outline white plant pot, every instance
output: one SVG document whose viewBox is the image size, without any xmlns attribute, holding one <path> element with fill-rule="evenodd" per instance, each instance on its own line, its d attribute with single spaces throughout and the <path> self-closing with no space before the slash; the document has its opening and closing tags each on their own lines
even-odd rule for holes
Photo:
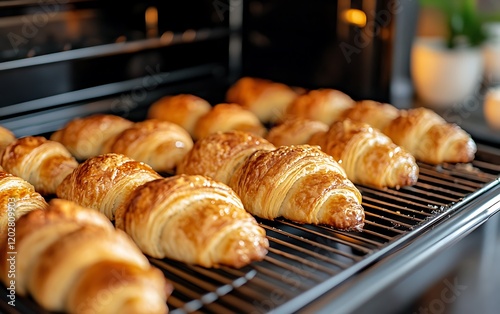
<svg viewBox="0 0 500 314">
<path fill-rule="evenodd" d="M 442 39 L 436 38 L 417 38 L 413 44 L 411 62 L 411 71 L 413 81 L 417 95 L 423 103 L 424 106 L 430 107 L 441 108 L 454 105 L 462 102 L 472 95 L 479 88 L 483 74 L 483 62 L 481 50 L 478 48 L 466 48 L 448 49 Z"/>
</svg>

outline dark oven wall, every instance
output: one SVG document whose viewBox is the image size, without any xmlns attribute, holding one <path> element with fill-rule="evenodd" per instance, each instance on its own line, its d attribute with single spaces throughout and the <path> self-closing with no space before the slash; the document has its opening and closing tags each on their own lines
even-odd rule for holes
<svg viewBox="0 0 500 314">
<path fill-rule="evenodd" d="M 401 1 L 364 1 L 360 0 L 346 1 L 329 1 L 325 0 L 299 1 L 271 0 L 273 1 L 251 0 L 245 2 L 243 22 L 243 66 L 242 70 L 244 75 L 264 77 L 294 85 L 309 88 L 327 87 L 340 89 L 356 99 L 367 98 L 389 101 L 391 75 L 393 68 L 393 44 L 395 33 L 395 17 L 403 10 Z"/>
<path fill-rule="evenodd" d="M 87 1 L 49 0 L 43 1 L 0 1 L 0 82 L 2 98 L 0 102 L 0 124 L 11 129 L 19 136 L 50 132 L 72 117 L 100 111 L 108 111 L 125 116 L 135 115 L 140 120 L 145 111 L 143 107 L 165 94 L 188 92 L 195 93 L 212 101 L 219 101 L 227 87 L 229 48 L 229 5 L 208 0 L 184 1 Z"/>
</svg>

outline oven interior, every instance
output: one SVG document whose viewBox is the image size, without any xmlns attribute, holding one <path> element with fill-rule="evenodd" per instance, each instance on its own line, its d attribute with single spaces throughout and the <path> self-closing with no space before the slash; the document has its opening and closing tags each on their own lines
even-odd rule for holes
<svg viewBox="0 0 500 314">
<path fill-rule="evenodd" d="M 389 102 L 394 71 L 394 59 L 397 18 L 378 21 L 381 30 L 352 62 L 346 62 L 338 47 L 341 42 L 354 42 L 355 27 L 339 18 L 345 1 L 315 1 L 307 5 L 304 1 L 238 1 L 206 0 L 178 2 L 144 1 L 60 1 L 49 1 L 0 1 L 0 85 L 3 91 L 0 106 L 0 124 L 12 130 L 18 136 L 47 135 L 61 127 L 72 118 L 103 112 L 111 113 L 137 121 L 145 119 L 146 110 L 153 101 L 167 94 L 193 93 L 214 104 L 223 102 L 225 91 L 239 77 L 246 75 L 263 77 L 306 88 L 333 87 L 345 90 L 356 99 L 369 98 Z M 258 220 L 266 230 L 271 246 L 266 259 L 240 269 L 227 268 L 209 269 L 168 260 L 151 259 L 151 263 L 162 269 L 175 288 L 167 304 L 173 313 L 232 313 L 244 311 L 250 313 L 327 312 L 334 308 L 339 314 L 360 311 L 361 304 L 367 304 L 365 310 L 379 303 L 371 299 L 410 274 L 417 273 L 416 268 L 477 230 L 500 209 L 500 151 L 495 137 L 476 137 L 480 147 L 473 164 L 433 166 L 421 163 L 419 180 L 416 186 L 398 189 L 376 189 L 359 185 L 367 220 L 363 232 L 344 232 L 321 226 L 301 225 L 282 219 L 274 221 Z M 20 298 L 16 308 L 9 307 L 2 293 L 1 310 L 10 313 L 45 313 L 29 298 Z M 387 8 L 387 1 L 373 1 L 368 9 L 365 2 L 352 0 L 352 8 L 373 10 L 372 18 Z M 395 298 L 387 292 L 385 298 Z"/>
</svg>

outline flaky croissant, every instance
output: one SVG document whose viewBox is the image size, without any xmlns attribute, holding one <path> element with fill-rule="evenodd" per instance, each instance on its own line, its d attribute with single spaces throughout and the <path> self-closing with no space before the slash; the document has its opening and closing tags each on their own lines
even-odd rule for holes
<svg viewBox="0 0 500 314">
<path fill-rule="evenodd" d="M 465 163 L 473 160 L 477 149 L 476 145 L 469 134 L 455 124 L 448 123 L 440 116 L 432 110 L 424 108 L 414 108 L 416 109 L 401 110 L 399 116 L 390 122 L 382 131 L 394 141 L 394 142 L 407 150 L 418 160 L 432 164 L 440 164 L 445 162 L 456 163 Z"/>
<path fill-rule="evenodd" d="M 364 100 L 358 101 L 355 105 L 347 109 L 343 112 L 338 120 L 349 119 L 353 121 L 364 122 L 377 129 L 382 131 L 390 122 L 399 116 L 399 109 L 391 105 L 386 103 L 382 103 L 371 100 Z"/>
<path fill-rule="evenodd" d="M 56 188 L 64 179 L 68 175 L 78 166 L 78 162 L 73 158 L 71 154 L 61 143 L 49 140 L 40 136 L 30 136 L 18 139 L 7 146 L 0 157 L 0 163 L 6 172 L 14 174 L 31 183 L 35 188 L 35 190 L 43 195 L 55 194 Z"/>
<path fill-rule="evenodd" d="M 50 139 L 61 143 L 72 153 L 74 157 L 80 160 L 84 160 L 99 154 L 104 143 L 110 138 L 132 126 L 133 122 L 119 116 L 108 114 L 97 114 L 89 116 L 75 119 L 70 121 L 62 128 L 51 135 Z"/>
<path fill-rule="evenodd" d="M 298 118 L 293 119 L 289 119 L 278 125 L 271 128 L 266 137 L 267 140 L 276 146 L 298 145 L 307 144 L 313 135 L 319 132 L 325 132 L 329 129 L 328 125 L 320 121 Z"/>
<path fill-rule="evenodd" d="M 230 103 L 236 103 L 253 112 L 259 119 L 263 123 L 274 123 L 282 119 L 285 112 L 288 107 L 298 95 L 293 89 L 286 85 L 268 80 L 250 77 L 243 77 L 233 84 L 228 90 L 226 94 L 226 101 Z"/>
<path fill-rule="evenodd" d="M 25 214 L 33 210 L 39 209 L 44 210 L 47 206 L 45 199 L 40 194 L 36 192 L 33 186 L 28 182 L 18 177 L 0 170 L 0 206 L 3 210 L 0 211 L 0 239 L 3 239 L 8 233 L 9 227 L 15 229 L 15 221 Z"/>
<path fill-rule="evenodd" d="M 220 265 L 226 265 L 234 267 L 241 267 L 255 260 L 262 260 L 267 253 L 268 243 L 264 230 L 260 227 L 252 216 L 246 212 L 237 195 L 228 187 L 207 177 L 198 176 L 180 175 L 148 182 L 139 187 L 133 192 L 129 202 L 117 211 L 116 227 L 124 229 L 146 254 L 158 258 L 166 257 L 192 264 L 196 264 L 206 267 L 216 267 Z"/>
<path fill-rule="evenodd" d="M 209 112 L 199 118 L 196 124 L 194 134 L 196 139 L 200 139 L 214 133 L 234 130 L 245 131 L 261 136 L 265 134 L 266 130 L 265 128 L 254 113 L 245 109 L 238 105 L 233 103 L 223 103 L 214 106 Z"/>
<path fill-rule="evenodd" d="M 211 110 L 212 106 L 205 100 L 194 95 L 186 94 L 178 94 L 180 95 L 165 96 L 153 103 L 148 110 L 148 118 L 171 122 L 176 124 L 182 127 L 189 132 L 192 137 L 196 137 L 194 132 L 196 124 L 200 118 Z"/>
<path fill-rule="evenodd" d="M 356 105 L 344 111 L 339 118 L 367 123 L 383 132 L 395 143 L 411 153 L 417 160 L 432 164 L 440 164 L 445 162 L 462 163 L 473 161 L 476 150 L 476 145 L 469 134 L 457 125 L 449 123 L 435 112 L 426 108 L 417 108 L 406 110 L 401 110 L 391 105 L 368 100 L 356 102 Z"/>
<path fill-rule="evenodd" d="M 386 187 L 393 187 L 398 188 L 404 186 L 414 185 L 418 179 L 418 167 L 414 157 L 405 150 L 392 142 L 390 138 L 383 134 L 378 130 L 362 122 L 355 122 L 348 119 L 333 123 L 327 132 L 321 132 L 314 134 L 308 143 L 312 145 L 319 145 L 323 151 L 332 156 L 342 167 L 346 172 L 348 178 L 354 183 L 372 186 L 379 188 Z"/>
<path fill-rule="evenodd" d="M 177 169 L 177 174 L 199 174 L 210 177 L 222 183 L 228 184 L 230 178 L 234 173 L 238 167 L 240 167 L 251 154 L 257 150 L 272 150 L 276 147 L 264 139 L 251 133 L 240 131 L 231 131 L 227 132 L 218 132 L 210 135 L 197 141 L 192 149 L 183 159 L 180 163 Z"/>
<path fill-rule="evenodd" d="M 325 89 L 312 90 L 305 94 L 301 95 L 294 100 L 287 109 L 285 116 L 285 120 L 296 118 L 306 119 L 320 121 L 328 125 L 338 120 L 343 112 L 354 105 L 356 103 L 348 95 L 338 90 L 325 88 Z"/>
<path fill-rule="evenodd" d="M 110 153 L 94 157 L 87 160 L 78 166 L 60 185 L 57 190 L 57 197 L 73 201 L 82 206 L 98 210 L 112 220 L 114 220 L 116 209 L 126 202 L 133 190 L 147 182 L 148 182 L 162 177 L 148 165 L 134 160 L 123 155 Z"/>
<path fill-rule="evenodd" d="M 156 171 L 161 172 L 172 172 L 183 157 L 193 147 L 193 141 L 188 132 L 178 125 L 170 122 L 151 119 L 136 123 L 110 139 L 102 146 L 101 154 L 114 153 L 123 154 L 135 160 L 147 163 Z"/>
<path fill-rule="evenodd" d="M 15 141 L 16 138 L 14 134 L 9 130 L 8 129 L 1 126 L 0 127 L 0 154 L 6 146 Z"/>
<path fill-rule="evenodd" d="M 150 265 L 147 259 L 123 231 L 115 229 L 107 218 L 95 211 L 80 207 L 71 202 L 53 198 L 46 211 L 38 210 L 32 211 L 19 219 L 16 226 L 16 292 L 22 295 L 30 294 L 39 304 L 49 311 L 76 313 L 167 313 L 166 300 L 172 289 L 171 285 L 166 282 L 162 272 Z M 0 265 L 2 280 L 7 286 L 10 282 L 8 257 L 12 257 L 10 248 L 3 246 L 1 252 L 2 259 Z"/>
<path fill-rule="evenodd" d="M 344 171 L 338 163 L 330 156 L 322 152 L 319 148 L 307 145 L 283 146 L 271 151 L 259 150 L 252 154 L 230 179 L 229 185 L 240 197 L 246 209 L 254 215 L 268 219 L 283 217 L 300 223 L 321 224 L 329 225 L 339 229 L 354 230 L 361 230 L 364 224 L 364 211 L 361 205 L 361 194 L 352 182 L 348 180 Z"/>
<path fill-rule="evenodd" d="M 125 230 L 137 243 L 144 252 L 154 257 L 169 257 L 189 263 L 197 263 L 209 267 L 223 264 L 238 267 L 255 260 L 262 259 L 265 254 L 267 241 L 251 216 L 248 216 L 236 195 L 226 186 L 206 178 L 176 176 L 164 181 L 148 166 L 121 155 L 107 154 L 88 159 L 77 168 L 59 187 L 58 196 L 103 212 L 111 219 L 116 218 L 116 226 Z M 205 232 L 201 233 L 199 228 L 203 228 Z"/>
</svg>

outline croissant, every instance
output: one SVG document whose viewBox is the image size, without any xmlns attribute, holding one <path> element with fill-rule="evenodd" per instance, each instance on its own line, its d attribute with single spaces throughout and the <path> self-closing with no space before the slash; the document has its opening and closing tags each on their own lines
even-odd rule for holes
<svg viewBox="0 0 500 314">
<path fill-rule="evenodd" d="M 179 125 L 189 132 L 192 137 L 195 137 L 194 130 L 196 124 L 200 118 L 212 109 L 211 105 L 205 100 L 196 96 L 188 94 L 178 94 L 180 95 L 168 96 L 164 96 L 152 104 L 148 110 L 148 118 L 171 122 Z"/>
<path fill-rule="evenodd" d="M 263 123 L 274 123 L 282 119 L 287 108 L 298 95 L 293 89 L 286 85 L 268 80 L 249 77 L 243 77 L 231 86 L 226 93 L 226 101 L 230 103 L 236 103 L 253 112 L 259 119 Z"/>
<path fill-rule="evenodd" d="M 271 128 L 266 137 L 267 140 L 276 146 L 307 144 L 313 135 L 319 132 L 325 132 L 329 129 L 328 125 L 320 121 L 298 118 L 285 120 L 283 123 Z"/>
<path fill-rule="evenodd" d="M 389 123 L 382 131 L 393 140 L 398 145 L 402 147 L 415 156 L 416 159 L 431 164 L 440 164 L 445 162 L 456 163 L 465 163 L 473 160 L 477 148 L 475 143 L 469 134 L 455 124 L 448 123 L 440 116 L 432 110 L 424 108 L 414 108 L 416 109 L 401 110 L 400 115 Z"/>
<path fill-rule="evenodd" d="M 340 116 L 339 120 L 349 119 L 353 121 L 357 121 L 366 123 L 375 128 L 379 130 L 383 130 L 390 122 L 399 116 L 399 110 L 395 107 L 391 105 L 386 103 L 382 103 L 371 100 L 363 100 L 358 102 L 353 106 L 344 111 Z"/>
<path fill-rule="evenodd" d="M 172 172 L 183 157 L 193 147 L 193 141 L 188 132 L 178 125 L 170 122 L 151 119 L 136 123 L 131 127 L 123 131 L 114 137 L 110 139 L 103 145 L 101 153 L 116 153 L 123 154 L 135 160 L 146 163 L 152 167 L 155 171 L 162 172 Z"/>
<path fill-rule="evenodd" d="M 40 136 L 28 136 L 17 140 L 7 146 L 0 157 L 0 163 L 5 171 L 20 177 L 29 182 L 34 186 L 36 191 L 44 195 L 54 194 L 57 187 L 68 174 L 69 174 L 78 166 L 78 162 L 73 158 L 71 154 L 61 143 L 49 140 Z"/>
<path fill-rule="evenodd" d="M 386 187 L 393 187 L 398 188 L 402 186 L 408 186 L 413 185 L 417 182 L 419 169 L 417 165 L 414 157 L 402 148 L 393 143 L 389 138 L 378 130 L 362 122 L 355 122 L 348 119 L 333 123 L 327 132 L 323 132 L 317 133 L 310 138 L 309 144 L 314 145 L 319 145 L 323 151 L 332 156 L 342 166 L 346 173 L 348 178 L 354 183 L 372 186 L 379 188 Z"/>
<path fill-rule="evenodd" d="M 274 150 L 275 146 L 257 135 L 241 131 L 231 131 L 227 132 L 218 132 L 210 135 L 197 141 L 192 149 L 183 159 L 179 164 L 177 170 L 177 174 L 199 174 L 210 177 L 222 183 L 228 184 L 230 178 L 238 167 L 241 166 L 250 155 L 257 150 Z"/>
<path fill-rule="evenodd" d="M 4 150 L 6 146 L 15 141 L 16 138 L 12 132 L 6 128 L 0 126 L 0 152 Z"/>
<path fill-rule="evenodd" d="M 267 253 L 268 243 L 264 230 L 260 227 L 252 216 L 246 212 L 239 198 L 230 188 L 207 177 L 199 176 L 180 175 L 148 182 L 139 187 L 133 192 L 129 203 L 124 204 L 124 208 L 118 210 L 116 226 L 129 234 L 145 254 L 158 258 L 166 257 L 192 264 L 198 264 L 205 267 L 216 267 L 220 265 L 226 265 L 234 267 L 241 267 L 255 260 L 262 260 Z"/>
<path fill-rule="evenodd" d="M 0 240 L 7 235 L 10 227 L 15 229 L 15 221 L 25 214 L 33 210 L 38 209 L 44 210 L 47 206 L 47 203 L 41 195 L 35 191 L 34 187 L 28 182 L 18 177 L 0 170 L 0 208 L 3 208 L 0 212 Z"/>
<path fill-rule="evenodd" d="M 354 105 L 355 103 L 348 95 L 338 90 L 332 89 L 319 89 L 317 90 L 312 90 L 305 94 L 299 96 L 291 103 L 286 112 L 285 117 L 286 120 L 295 118 L 299 118 L 320 121 L 328 125 L 338 120 L 343 112 Z"/>
<path fill-rule="evenodd" d="M 329 225 L 339 229 L 353 230 L 361 230 L 364 224 L 364 211 L 361 205 L 361 194 L 352 182 L 348 180 L 344 171 L 332 157 L 322 152 L 319 148 L 307 145 L 283 146 L 271 151 L 259 150 L 252 154 L 230 179 L 229 185 L 240 197 L 247 211 L 256 216 L 268 219 L 283 217 L 300 223 L 321 224 Z"/>
<path fill-rule="evenodd" d="M 216 132 L 223 132 L 233 130 L 246 131 L 261 136 L 265 134 L 266 130 L 255 114 L 248 110 L 247 110 L 236 104 L 227 104 L 219 104 L 213 107 L 213 109 L 201 117 L 196 124 L 194 134 L 196 139 L 200 139 Z"/>
<path fill-rule="evenodd" d="M 61 143 L 70 151 L 73 156 L 79 160 L 84 160 L 99 154 L 105 141 L 133 125 L 133 122 L 115 115 L 105 114 L 96 114 L 87 117 L 74 119 L 70 121 L 62 128 L 51 135 L 50 139 Z"/>
<path fill-rule="evenodd" d="M 123 155 L 110 153 L 94 157 L 87 160 L 78 166 L 59 186 L 56 192 L 59 198 L 70 200 L 82 206 L 98 210 L 111 220 L 115 220 L 115 215 L 116 209 L 126 202 L 133 190 L 146 182 L 161 178 L 162 177 L 148 165 L 134 160 Z"/>
<path fill-rule="evenodd" d="M 277 149 L 264 139 L 244 132 L 233 131 L 224 133 L 220 132 L 198 141 L 192 150 L 179 165 L 178 173 L 196 174 L 208 176 L 233 188 L 241 198 L 246 210 L 252 214 L 263 218 L 272 219 L 282 216 L 303 223 L 326 224 L 342 229 L 361 229 L 364 222 L 364 211 L 360 204 L 362 195 L 347 178 L 344 171 L 332 157 L 325 154 L 318 148 L 307 145 L 283 146 Z"/>
<path fill-rule="evenodd" d="M 11 282 L 10 261 L 14 256 L 16 263 L 15 277 L 16 293 L 23 295 L 29 294 L 42 306 L 49 311 L 76 313 L 167 313 L 166 300 L 172 289 L 171 285 L 167 283 L 162 272 L 150 265 L 147 259 L 124 232 L 115 228 L 104 216 L 95 211 L 80 207 L 69 201 L 53 199 L 46 211 L 34 210 L 20 218 L 16 225 L 16 255 L 10 254 L 11 250 L 3 246 L 1 252 L 2 258 L 0 265 L 3 282 L 8 286 Z"/>
</svg>

